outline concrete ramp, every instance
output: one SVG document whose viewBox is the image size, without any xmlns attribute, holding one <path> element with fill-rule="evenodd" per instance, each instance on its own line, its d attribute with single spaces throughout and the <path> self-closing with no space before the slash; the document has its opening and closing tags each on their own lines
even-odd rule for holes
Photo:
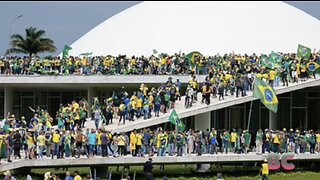
<svg viewBox="0 0 320 180">
<path fill-rule="evenodd" d="M 180 101 L 177 101 L 175 109 L 177 112 L 180 118 L 184 118 L 205 113 L 208 112 L 240 104 L 254 100 L 252 96 L 252 92 L 248 92 L 247 95 L 248 96 L 236 98 L 235 96 L 225 96 L 225 99 L 220 101 L 216 98 L 211 98 L 211 103 L 209 106 L 205 104 L 201 104 L 201 93 L 198 93 L 198 101 L 190 108 L 186 109 L 184 106 L 184 101 L 185 97 L 183 96 Z M 148 127 L 163 123 L 168 122 L 168 118 L 171 112 L 171 109 L 165 114 L 160 113 L 160 117 L 153 117 L 144 121 L 143 118 L 137 119 L 134 121 L 126 121 L 126 125 L 118 125 L 118 119 L 113 119 L 113 124 L 107 126 L 107 128 L 113 132 L 126 132 L 130 131 L 134 129 L 139 129 Z M 284 86 L 280 86 L 275 88 L 276 94 L 281 94 L 302 89 L 310 87 L 320 86 L 320 79 L 310 79 L 304 82 L 294 83 L 289 83 L 288 87 Z M 88 128 L 94 128 L 94 121 L 88 120 L 85 125 Z M 282 83 L 279 84 L 282 85 Z"/>
</svg>

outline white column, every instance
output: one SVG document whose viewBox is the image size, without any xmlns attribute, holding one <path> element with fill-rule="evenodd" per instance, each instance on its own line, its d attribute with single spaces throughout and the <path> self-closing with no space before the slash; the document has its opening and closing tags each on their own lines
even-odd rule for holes
<svg viewBox="0 0 320 180">
<path fill-rule="evenodd" d="M 97 92 L 95 88 L 93 87 L 88 87 L 87 92 L 88 96 L 87 94 L 87 99 L 89 107 L 88 113 L 88 117 L 91 117 L 92 112 L 91 110 L 93 97 L 96 97 L 98 93 Z"/>
<path fill-rule="evenodd" d="M 9 111 L 12 115 L 13 111 L 13 88 L 11 87 L 4 87 L 4 117 L 6 117 L 6 116 Z"/>
<path fill-rule="evenodd" d="M 207 129 L 207 128 L 211 129 L 211 124 L 210 126 L 211 120 L 211 112 L 207 112 L 205 113 L 200 114 L 196 115 L 195 116 L 195 129 L 197 129 L 203 131 Z"/>
</svg>

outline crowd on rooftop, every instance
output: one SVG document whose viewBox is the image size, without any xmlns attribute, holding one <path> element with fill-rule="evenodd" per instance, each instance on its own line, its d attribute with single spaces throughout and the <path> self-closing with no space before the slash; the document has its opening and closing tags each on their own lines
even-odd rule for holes
<svg viewBox="0 0 320 180">
<path fill-rule="evenodd" d="M 219 73 L 223 71 L 231 73 L 235 73 L 250 70 L 260 71 L 265 70 L 258 67 L 258 62 L 262 59 L 264 55 L 258 55 L 254 54 L 250 55 L 244 55 L 231 53 L 229 54 L 209 56 L 204 56 L 198 53 L 193 57 L 187 56 L 190 54 L 178 53 L 171 55 L 162 53 L 160 54 L 155 54 L 148 57 L 144 56 L 132 56 L 130 57 L 125 55 L 111 56 L 72 56 L 64 58 L 56 57 L 37 58 L 21 57 L 16 56 L 0 58 L 0 74 L 11 75 L 31 75 L 35 74 L 46 75 L 92 75 L 97 74 L 110 75 L 121 74 L 125 75 L 132 74 L 139 74 L 143 75 L 150 74 L 157 74 L 155 75 L 168 74 L 172 75 L 179 74 L 208 74 L 211 70 L 214 73 Z M 306 65 L 307 61 L 302 62 L 298 65 L 299 62 L 295 53 L 277 53 L 284 58 L 284 62 L 289 62 L 292 69 L 294 65 L 298 66 L 301 65 L 301 70 Z M 320 52 L 316 53 L 314 52 L 309 61 L 320 61 L 319 56 Z"/>
<path fill-rule="evenodd" d="M 56 59 L 37 63 L 38 59 L 32 59 L 30 63 L 25 59 L 14 58 L 0 62 L 1 73 L 8 74 L 26 74 L 43 71 L 49 72 L 53 70 L 61 74 L 106 74 L 112 73 L 123 74 L 123 70 L 134 72 L 138 72 L 142 74 L 166 74 L 170 68 L 170 74 L 180 73 L 191 74 L 191 78 L 186 89 L 182 89 L 181 81 L 170 78 L 159 87 L 149 87 L 142 83 L 138 90 L 129 95 L 124 88 L 113 92 L 111 96 L 101 101 L 97 97 L 92 100 L 92 108 L 85 98 L 66 105 L 61 104 L 55 115 L 50 115 L 47 111 L 40 108 L 30 108 L 34 113 L 34 117 L 30 120 L 9 114 L 1 122 L 0 142 L 1 148 L 1 157 L 7 157 L 10 163 L 11 153 L 16 158 L 21 158 L 21 149 L 27 159 L 42 158 L 44 153 L 47 156 L 60 158 L 73 156 L 76 149 L 84 149 L 87 156 L 99 155 L 106 156 L 121 156 L 127 154 L 138 156 L 152 155 L 156 152 L 159 156 L 170 155 L 184 155 L 194 153 L 199 155 L 203 153 L 232 152 L 249 152 L 255 145 L 256 153 L 262 153 L 266 151 L 283 152 L 303 152 L 307 150 L 312 153 L 319 150 L 320 137 L 318 132 L 310 131 L 268 131 L 248 132 L 240 130 L 226 130 L 198 131 L 190 130 L 183 132 L 179 132 L 156 130 L 136 130 L 129 135 L 124 133 L 111 133 L 107 130 L 110 123 L 125 124 L 126 121 L 133 121 L 140 118 L 147 120 L 153 116 L 160 117 L 160 113 L 167 113 L 170 109 L 174 109 L 176 102 L 181 100 L 181 95 L 185 94 L 185 108 L 191 107 L 197 99 L 198 92 L 202 93 L 202 102 L 210 106 L 210 99 L 215 98 L 223 100 L 225 96 L 246 96 L 247 92 L 253 90 L 253 78 L 260 78 L 267 82 L 274 87 L 279 86 L 281 81 L 284 86 L 288 86 L 288 81 L 297 83 L 311 77 L 316 77 L 314 71 L 309 71 L 306 63 L 319 61 L 319 54 L 313 53 L 309 59 L 301 59 L 295 54 L 280 54 L 283 58 L 281 65 L 271 68 L 263 66 L 257 55 L 236 55 L 232 54 L 221 56 L 204 57 L 199 55 L 192 58 L 188 63 L 184 60 L 184 55 L 164 56 L 160 58 L 152 57 L 148 58 L 142 57 L 123 58 L 110 56 L 89 58 L 85 57 L 81 59 L 70 57 L 55 64 Z M 95 123 L 95 129 L 85 129 L 84 122 L 89 115 Z M 207 76 L 204 82 L 199 83 L 196 77 L 197 74 L 206 74 Z M 53 124 L 57 124 L 57 129 L 53 129 Z"/>
</svg>

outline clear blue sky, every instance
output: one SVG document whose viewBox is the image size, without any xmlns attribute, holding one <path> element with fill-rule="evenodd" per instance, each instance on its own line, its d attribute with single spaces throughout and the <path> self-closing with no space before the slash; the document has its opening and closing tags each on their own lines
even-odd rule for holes
<svg viewBox="0 0 320 180">
<path fill-rule="evenodd" d="M 45 30 L 48 37 L 54 40 L 58 50 L 54 55 L 58 54 L 62 51 L 64 44 L 71 44 L 91 29 L 105 20 L 118 13 L 132 6 L 137 4 L 142 1 L 129 1 L 119 2 L 115 1 L 103 2 L 29 2 L 5 2 L 1 1 L 0 4 L 0 57 L 4 54 L 5 50 L 9 48 L 9 27 L 12 20 L 20 15 L 24 15 L 14 22 L 11 29 L 12 34 L 16 33 L 25 34 L 25 29 L 32 26 Z M 320 21 L 320 1 L 297 1 L 293 2 L 285 1 L 287 3 L 294 6 L 319 19 Z"/>
</svg>

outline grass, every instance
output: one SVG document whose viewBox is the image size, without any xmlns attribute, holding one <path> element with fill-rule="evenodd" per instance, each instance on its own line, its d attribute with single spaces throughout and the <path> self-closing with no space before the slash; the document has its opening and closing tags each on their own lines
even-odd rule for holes
<svg viewBox="0 0 320 180">
<path fill-rule="evenodd" d="M 195 165 L 166 165 L 164 171 L 160 170 L 159 166 L 155 166 L 153 173 L 156 180 L 161 180 L 164 175 L 170 180 L 185 180 L 183 179 L 192 180 L 215 180 L 218 172 L 222 172 L 224 180 L 257 180 L 261 177 L 258 175 L 259 167 L 227 166 L 219 167 L 215 166 L 211 166 L 210 172 L 204 173 L 199 173 L 195 172 Z M 273 171 L 269 177 L 270 180 L 320 180 L 320 172 L 299 169 L 294 171 L 288 172 L 275 172 Z M 42 180 L 44 173 L 49 171 L 53 172 L 58 175 L 63 179 L 67 170 L 62 168 L 57 169 L 34 169 L 30 172 L 34 180 Z M 136 173 L 136 180 L 144 179 L 143 168 L 140 166 L 131 166 L 130 169 L 129 174 L 132 178 L 135 171 Z M 112 170 L 112 180 L 119 180 L 123 172 L 123 167 L 120 167 L 117 172 L 117 167 L 110 167 L 109 170 Z M 86 167 L 79 167 L 77 168 L 68 168 L 68 171 L 73 172 L 77 170 L 84 177 L 90 174 L 90 168 Z M 19 175 L 17 179 L 25 179 L 25 177 L 23 178 Z"/>
</svg>

